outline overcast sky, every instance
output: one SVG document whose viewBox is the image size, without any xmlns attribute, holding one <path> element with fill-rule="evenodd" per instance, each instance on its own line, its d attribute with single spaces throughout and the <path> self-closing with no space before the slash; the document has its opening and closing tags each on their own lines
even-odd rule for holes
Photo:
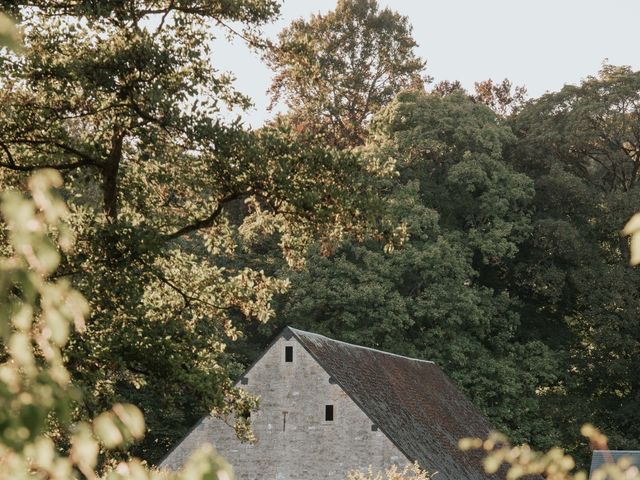
<svg viewBox="0 0 640 480">
<path fill-rule="evenodd" d="M 515 85 L 526 85 L 530 96 L 538 96 L 546 91 L 556 91 L 566 83 L 577 83 L 583 78 L 597 72 L 605 59 L 614 64 L 630 65 L 636 69 L 640 69 L 640 46 L 637 23 L 640 18 L 640 0 L 378 0 L 380 5 L 389 7 L 408 17 L 413 27 L 413 35 L 419 45 L 418 54 L 427 61 L 426 74 L 440 80 L 460 80 L 465 87 L 472 88 L 475 81 L 487 79 L 501 80 L 507 76 Z M 243 115 L 244 120 L 255 127 L 260 126 L 270 115 L 266 109 L 268 102 L 266 91 L 270 84 L 271 74 L 256 55 L 239 40 L 231 41 L 221 37 L 215 44 L 214 61 L 218 68 L 235 73 L 237 88 L 252 98 L 256 107 Z M 284 0 L 279 21 L 265 28 L 265 33 L 272 38 L 294 19 L 334 9 L 336 0 Z"/>
</svg>

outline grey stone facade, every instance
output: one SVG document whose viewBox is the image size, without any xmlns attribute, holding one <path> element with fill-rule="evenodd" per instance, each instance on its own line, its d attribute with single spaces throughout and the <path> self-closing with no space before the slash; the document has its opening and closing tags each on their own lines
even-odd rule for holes
<svg viewBox="0 0 640 480">
<path fill-rule="evenodd" d="M 492 428 L 480 411 L 449 379 L 439 367 L 430 361 L 406 357 L 331 339 L 324 336 L 287 327 L 241 379 L 241 386 L 260 398 L 260 410 L 253 415 L 252 422 L 257 444 L 241 444 L 235 437 L 233 429 L 222 420 L 210 417 L 203 419 L 169 454 L 160 466 L 174 469 L 181 466 L 189 455 L 202 444 L 211 443 L 234 465 L 239 480 L 287 480 L 344 479 L 350 470 L 372 468 L 376 473 L 393 464 L 401 466 L 414 461 L 439 480 L 493 480 L 504 477 L 504 472 L 488 475 L 482 467 L 483 453 L 477 450 L 460 451 L 457 441 L 467 437 L 486 438 Z M 329 406 L 332 418 L 326 418 Z"/>
<path fill-rule="evenodd" d="M 204 418 L 165 459 L 160 466 L 173 469 L 179 468 L 194 450 L 205 443 L 211 443 L 233 466 L 238 480 L 296 480 L 345 479 L 349 470 L 371 468 L 376 472 L 393 464 L 404 465 L 411 462 L 346 393 L 292 334 L 279 337 L 245 375 L 247 383 L 240 386 L 260 398 L 260 410 L 252 415 L 252 428 L 258 442 L 254 444 L 243 444 L 238 441 L 231 426 L 219 419 L 212 417 Z M 286 346 L 294 348 L 292 362 L 285 361 Z M 325 420 L 327 404 L 333 406 L 333 420 Z"/>
</svg>

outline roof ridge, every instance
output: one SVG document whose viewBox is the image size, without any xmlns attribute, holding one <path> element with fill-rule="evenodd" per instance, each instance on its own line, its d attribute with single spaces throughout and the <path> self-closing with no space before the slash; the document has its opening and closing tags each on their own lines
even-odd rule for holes
<svg viewBox="0 0 640 480">
<path fill-rule="evenodd" d="M 327 337 L 323 335 L 298 329 L 288 326 L 286 327 L 296 335 L 302 335 L 318 337 L 322 338 L 329 341 L 365 350 L 371 351 L 382 354 L 422 363 L 435 364 L 435 362 L 428 360 L 421 359 L 397 354 L 373 348 L 346 342 Z"/>
</svg>

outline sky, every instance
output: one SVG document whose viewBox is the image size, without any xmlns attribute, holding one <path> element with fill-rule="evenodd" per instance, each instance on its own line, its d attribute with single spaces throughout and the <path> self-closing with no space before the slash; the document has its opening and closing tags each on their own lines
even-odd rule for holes
<svg viewBox="0 0 640 480">
<path fill-rule="evenodd" d="M 615 65 L 629 65 L 640 70 L 640 51 L 636 24 L 640 16 L 640 0 L 378 0 L 381 6 L 387 6 L 408 17 L 413 27 L 413 35 L 418 44 L 417 54 L 427 61 L 426 74 L 436 80 L 459 80 L 467 89 L 473 89 L 474 82 L 491 78 L 498 81 L 508 77 L 513 84 L 526 86 L 530 97 L 536 97 L 546 92 L 559 90 L 566 83 L 579 83 L 585 76 L 596 74 L 605 60 Z M 246 124 L 257 127 L 273 115 L 266 110 L 269 102 L 266 92 L 271 82 L 271 72 L 251 50 L 239 39 L 231 41 L 221 34 L 214 44 L 214 63 L 219 70 L 232 72 L 236 77 L 236 87 L 254 100 L 255 107 L 241 115 Z M 280 19 L 264 28 L 265 35 L 275 39 L 279 31 L 295 19 L 335 8 L 336 0 L 283 0 Z"/>
</svg>

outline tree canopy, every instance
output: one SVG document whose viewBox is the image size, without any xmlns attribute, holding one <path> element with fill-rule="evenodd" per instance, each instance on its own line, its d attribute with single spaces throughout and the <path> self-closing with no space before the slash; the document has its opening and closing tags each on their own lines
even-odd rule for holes
<svg viewBox="0 0 640 480">
<path fill-rule="evenodd" d="M 637 269 L 629 267 L 628 241 L 618 233 L 638 207 L 639 192 L 636 186 L 633 147 L 637 143 L 634 118 L 639 90 L 638 74 L 625 67 L 606 66 L 598 76 L 589 77 L 578 86 L 569 86 L 530 102 L 511 122 L 519 140 L 512 153 L 512 163 L 535 180 L 536 194 L 533 221 L 534 234 L 522 247 L 511 272 L 514 291 L 523 301 L 522 315 L 532 326 L 531 333 L 553 347 L 563 359 L 562 378 L 555 388 L 544 392 L 554 416 L 566 419 L 559 442 L 573 450 L 580 444 L 576 425 L 583 421 L 589 421 L 606 431 L 614 448 L 626 448 L 638 440 L 636 414 L 632 407 L 639 381 L 631 360 L 639 353 L 637 286 L 640 280 Z"/>
<path fill-rule="evenodd" d="M 0 180 L 3 191 L 16 191 L 3 208 L 0 248 L 3 257 L 19 263 L 20 284 L 7 264 L 1 267 L 0 307 L 12 306 L 2 329 L 2 370 L 13 361 L 29 369 L 32 362 L 11 343 L 24 342 L 27 329 L 38 361 L 56 398 L 46 405 L 35 402 L 29 441 L 40 438 L 74 464 L 72 421 L 86 426 L 105 412 L 139 418 L 135 404 L 146 417 L 146 433 L 117 430 L 134 443 L 122 450 L 105 449 L 90 470 L 138 455 L 153 465 L 201 415 L 212 412 L 231 421 L 242 438 L 251 441 L 250 414 L 258 402 L 235 385 L 235 377 L 261 352 L 276 331 L 287 323 L 358 344 L 436 361 L 511 440 L 544 449 L 560 444 L 584 461 L 589 448 L 577 429 L 587 420 L 608 432 L 611 448 L 635 448 L 640 438 L 637 402 L 640 380 L 636 365 L 640 350 L 638 269 L 630 266 L 629 240 L 619 232 L 640 204 L 639 71 L 610 65 L 579 83 L 525 102 L 524 88 L 486 80 L 469 93 L 456 81 L 440 82 L 428 94 L 408 19 L 370 0 L 339 0 L 334 11 L 293 22 L 272 45 L 260 38 L 259 29 L 279 13 L 276 0 L 86 1 L 1 2 L 0 8 L 20 21 L 21 31 L 0 15 Z M 284 101 L 287 111 L 257 131 L 223 118 L 222 110 L 251 104 L 212 61 L 212 25 L 239 33 L 259 48 L 275 73 L 271 98 Z M 10 415 L 0 423 L 0 447 L 20 451 L 13 397 L 0 393 Z M 63 206 L 50 215 L 39 178 L 49 178 L 65 202 L 65 227 L 57 226 Z M 61 298 L 75 298 L 81 315 L 42 302 L 52 290 Z M 56 336 L 42 340 L 31 328 L 43 314 Z M 14 312 L 36 305 L 28 329 Z M 20 215 L 31 221 L 39 237 L 21 229 Z M 43 288 L 32 298 L 20 290 L 31 283 Z M 58 373 L 46 370 L 53 351 Z M 69 321 L 82 317 L 82 328 L 71 329 Z M 638 231 L 637 216 L 623 233 Z M 74 385 L 58 381 L 63 370 Z M 41 254 L 48 268 L 32 263 Z"/>
<path fill-rule="evenodd" d="M 497 280 L 518 251 L 519 244 L 530 235 L 530 206 L 534 196 L 533 181 L 506 164 L 502 152 L 516 140 L 508 127 L 501 125 L 492 110 L 462 94 L 443 97 L 437 94 L 407 93 L 400 95 L 374 118 L 367 155 L 391 155 L 396 159 L 399 175 L 388 187 L 390 201 L 408 226 L 409 243 L 390 255 L 383 253 L 378 245 L 349 243 L 338 249 L 332 258 L 312 255 L 307 270 L 292 276 L 292 286 L 278 311 L 276 322 L 306 328 L 367 346 L 435 361 L 479 404 L 496 425 L 522 441 L 542 432 L 548 425 L 535 391 L 555 378 L 557 362 L 552 351 L 544 343 L 523 338 L 516 300 Z"/>
<path fill-rule="evenodd" d="M 338 0 L 336 9 L 324 15 L 314 15 L 308 20 L 301 19 L 294 22 L 280 33 L 278 43 L 267 51 L 265 58 L 275 73 L 271 89 L 274 103 L 282 98 L 288 108 L 286 116 L 295 129 L 313 132 L 323 142 L 340 147 L 362 145 L 367 137 L 367 125 L 373 114 L 393 99 L 396 94 L 409 87 L 422 85 L 421 72 L 426 64 L 413 52 L 416 46 L 408 19 L 387 8 L 380 9 L 376 0 Z"/>
<path fill-rule="evenodd" d="M 607 66 L 584 82 L 524 103 L 508 84 L 485 83 L 485 92 L 466 93 L 455 81 L 435 87 L 433 93 L 403 92 L 377 113 L 370 124 L 363 154 L 372 158 L 393 158 L 399 176 L 387 181 L 384 191 L 397 216 L 407 225 L 409 240 L 404 247 L 387 256 L 373 243 L 348 243 L 338 248 L 330 259 L 313 250 L 306 270 L 291 275 L 292 287 L 278 302 L 275 325 L 294 324 L 352 342 L 438 361 L 499 427 L 517 442 L 528 442 L 542 449 L 561 444 L 585 463 L 589 446 L 579 434 L 579 426 L 587 420 L 607 430 L 612 448 L 632 448 L 638 438 L 633 403 L 638 388 L 633 359 L 638 355 L 637 304 L 638 271 L 629 267 L 628 240 L 618 233 L 638 207 L 635 166 L 637 73 L 626 67 Z"/>
<path fill-rule="evenodd" d="M 235 363 L 224 355 L 227 341 L 239 335 L 233 320 L 243 316 L 262 323 L 272 317 L 271 296 L 285 289 L 287 281 L 233 260 L 238 240 L 270 234 L 276 236 L 281 254 L 292 264 L 300 264 L 306 243 L 323 238 L 334 242 L 347 235 L 365 236 L 378 221 L 378 202 L 374 184 L 366 180 L 380 173 L 353 154 L 308 145 L 278 127 L 252 132 L 235 123 L 223 123 L 219 112 L 223 105 L 244 105 L 249 101 L 232 88 L 229 77 L 218 74 L 210 61 L 211 22 L 241 21 L 250 29 L 274 17 L 278 7 L 271 0 L 231 2 L 34 2 L 12 9 L 22 20 L 25 54 L 2 56 L 0 131 L 0 169 L 4 188 L 22 185 L 25 174 L 48 167 L 64 174 L 64 194 L 72 213 L 69 221 L 77 238 L 77 249 L 65 255 L 54 276 L 68 279 L 88 300 L 92 309 L 84 332 L 73 334 L 66 351 L 66 363 L 86 395 L 77 413 L 88 417 L 121 399 L 139 405 L 147 417 L 148 433 L 143 443 L 133 448 L 152 462 L 160 458 L 173 442 L 203 414 L 236 412 L 238 433 L 249 435 L 245 413 L 256 402 L 234 386 Z"/>
</svg>

